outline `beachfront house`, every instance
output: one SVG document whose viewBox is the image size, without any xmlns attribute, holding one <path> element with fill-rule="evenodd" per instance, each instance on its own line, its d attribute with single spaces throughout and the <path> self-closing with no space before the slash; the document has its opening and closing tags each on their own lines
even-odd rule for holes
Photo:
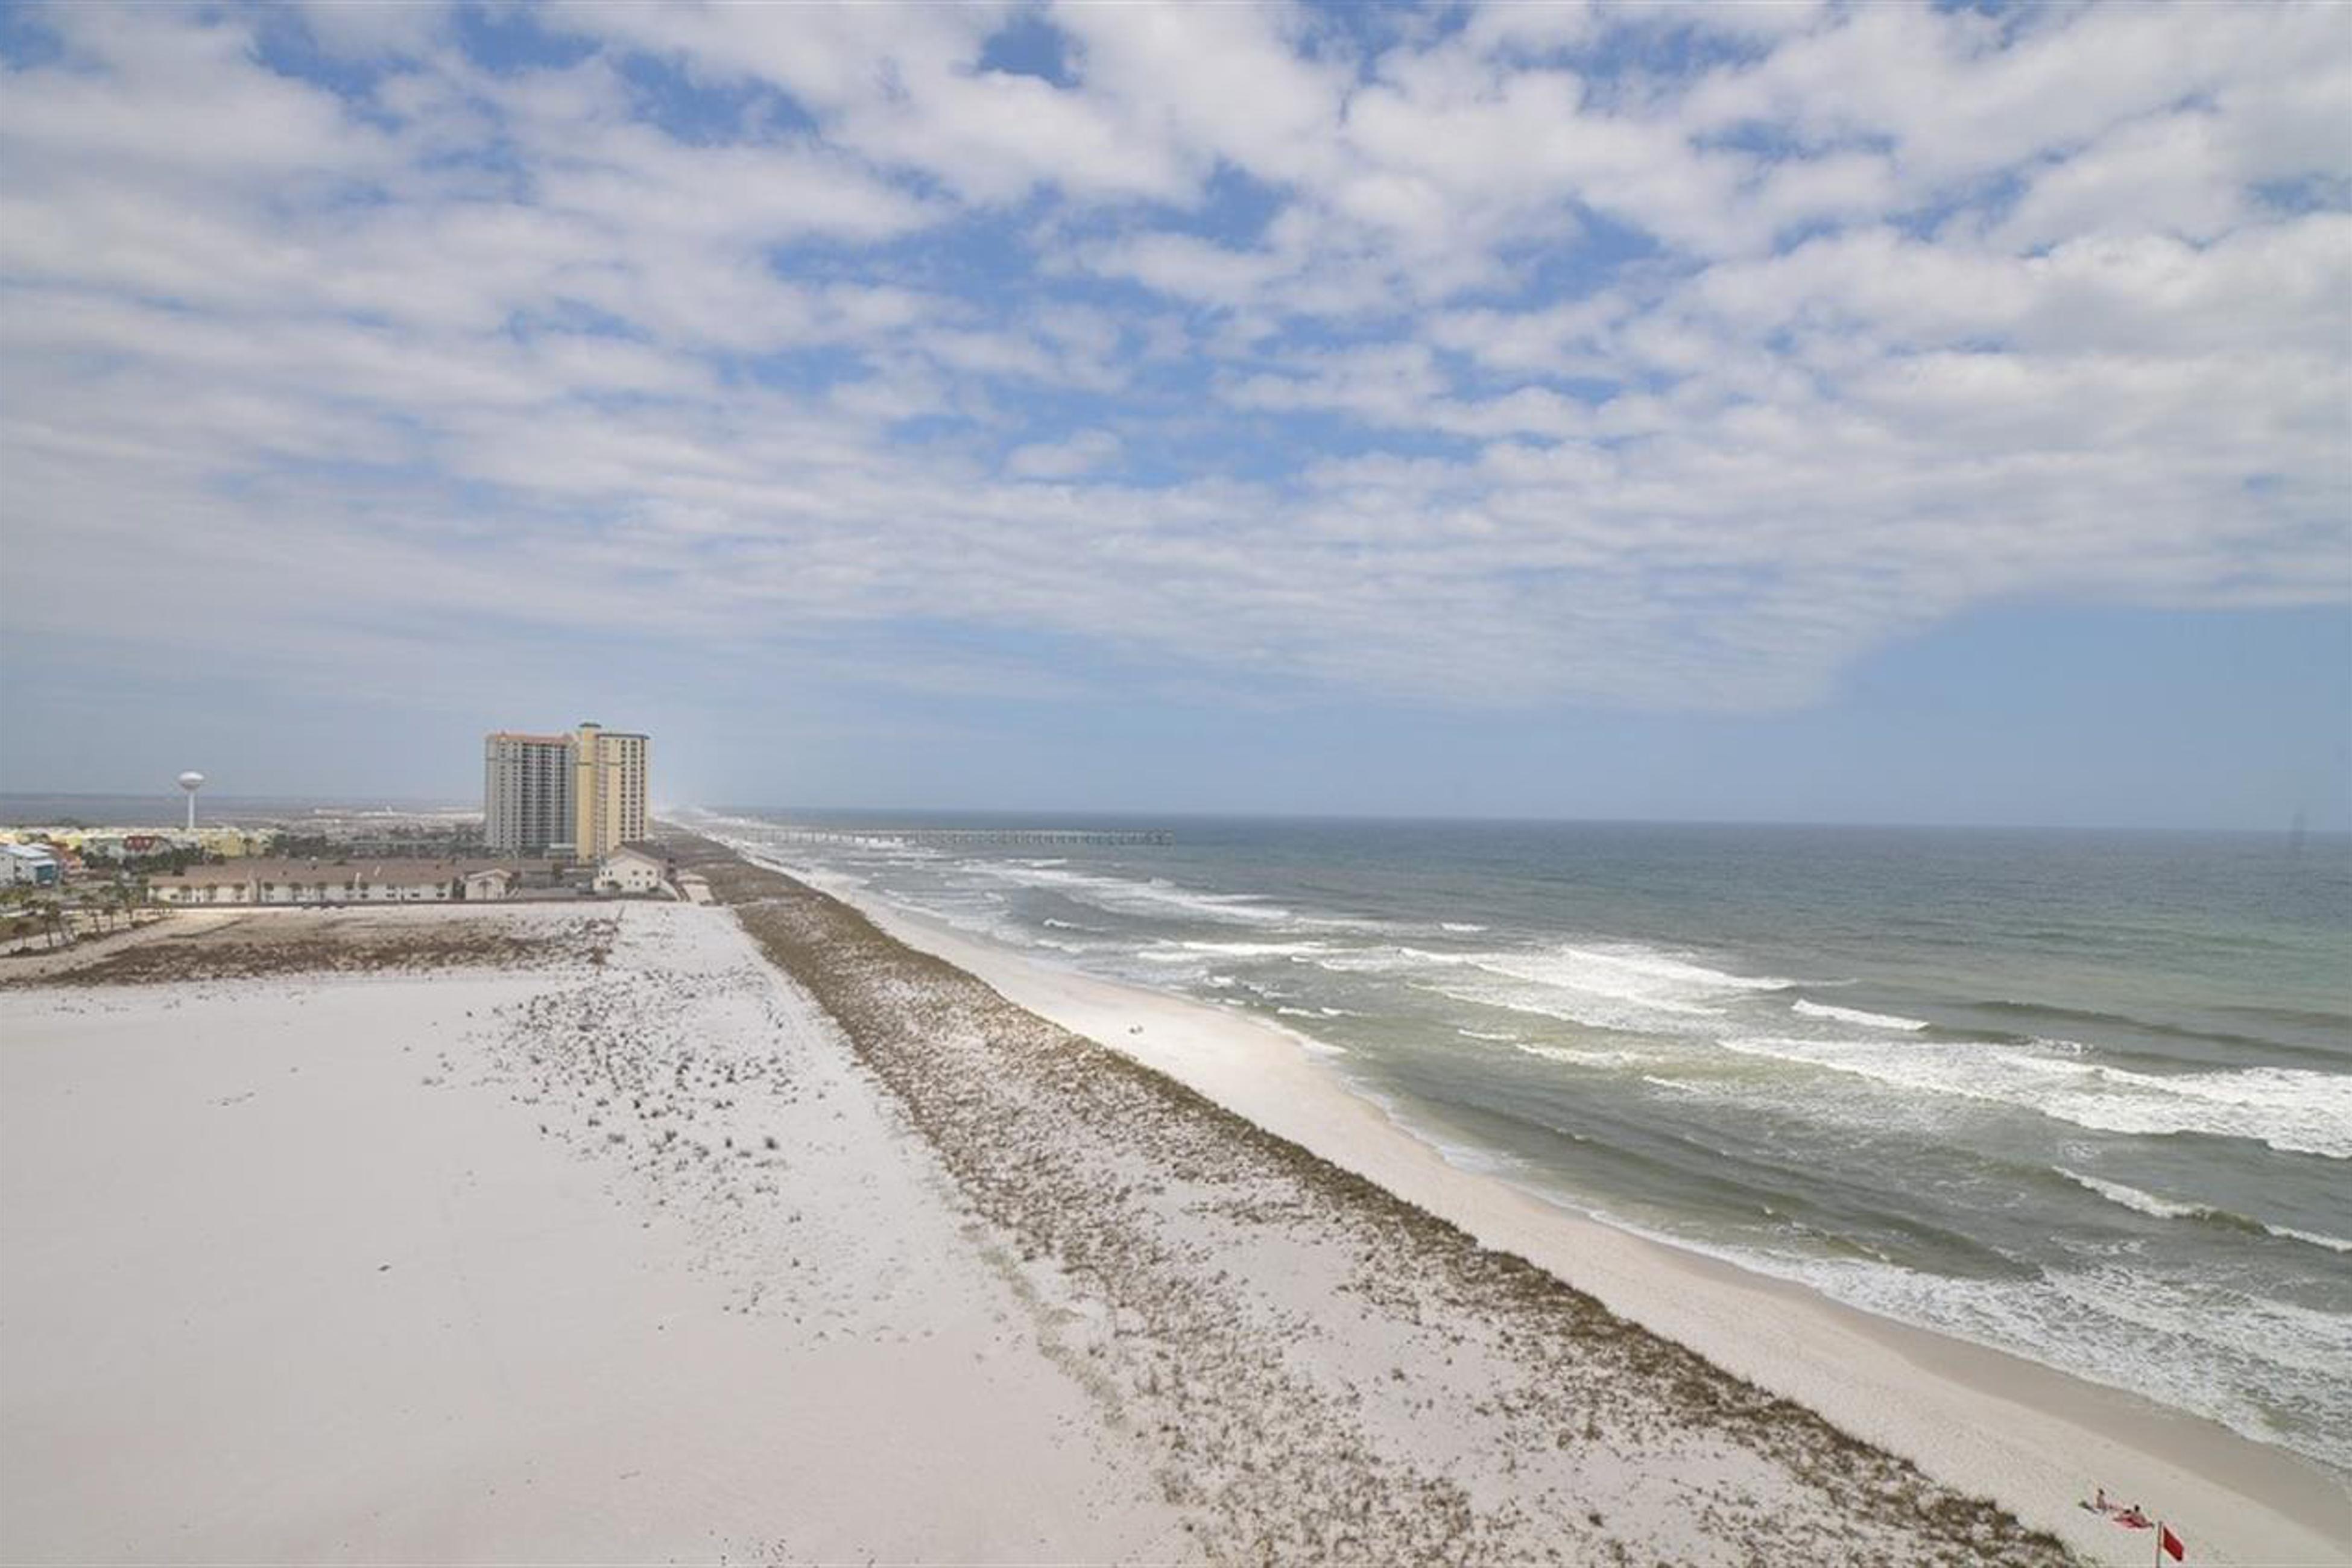
<svg viewBox="0 0 2352 1568">
<path fill-rule="evenodd" d="M 42 846 L 9 844 L 0 847 L 0 861 L 5 861 L 5 879 L 9 885 L 50 887 L 58 885 L 60 879 L 60 862 L 55 852 Z"/>
<path fill-rule="evenodd" d="M 605 856 L 599 865 L 593 886 L 597 892 L 633 894 L 653 893 L 662 888 L 668 868 L 663 857 L 644 848 L 625 846 Z"/>
<path fill-rule="evenodd" d="M 462 879 L 463 897 L 467 900 L 501 900 L 510 897 L 517 884 L 517 873 L 511 867 L 491 866 L 466 872 Z"/>
</svg>

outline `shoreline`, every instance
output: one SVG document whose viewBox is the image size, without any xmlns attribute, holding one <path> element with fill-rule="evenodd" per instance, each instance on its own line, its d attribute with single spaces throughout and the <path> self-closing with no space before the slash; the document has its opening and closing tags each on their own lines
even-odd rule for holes
<svg viewBox="0 0 2352 1568">
<path fill-rule="evenodd" d="M 1483 1245 L 1523 1258 L 1633 1321 L 1914 1463 L 1947 1485 L 1995 1499 L 2030 1526 L 2052 1531 L 2094 1562 L 2136 1562 L 2142 1542 L 2075 1506 L 2096 1487 L 2163 1509 L 2207 1562 L 2328 1564 L 2352 1561 L 2352 1481 L 2291 1450 L 2251 1439 L 2221 1425 L 2013 1354 L 1846 1306 L 1811 1288 L 1612 1226 L 1497 1177 L 1464 1169 L 1318 1059 L 1313 1042 L 1271 1021 L 1085 973 L 908 911 L 841 877 L 730 845 L 737 857 L 792 877 L 859 911 L 889 936 L 975 976 L 1008 1001 L 1201 1092 L 1220 1106 L 1464 1230 Z"/>
</svg>

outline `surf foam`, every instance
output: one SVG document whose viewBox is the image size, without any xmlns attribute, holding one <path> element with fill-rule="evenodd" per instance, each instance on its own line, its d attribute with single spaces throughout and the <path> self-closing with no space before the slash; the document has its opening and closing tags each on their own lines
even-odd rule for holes
<svg viewBox="0 0 2352 1568">
<path fill-rule="evenodd" d="M 1659 950 L 1630 944 L 1565 944 L 1545 949 L 1447 954 L 1404 947 L 1392 950 L 1400 961 L 1391 964 L 1417 984 L 1454 999 L 1557 1018 L 1594 1027 L 1632 1032 L 1682 1034 L 1710 1032 L 1738 999 L 1782 989 L 1796 983 L 1777 977 L 1736 974 Z"/>
<path fill-rule="evenodd" d="M 1798 1015 L 1854 1024 L 1865 1026 L 1910 1032 L 1923 1030 L 1930 1026 L 1927 1021 L 1820 1003 L 1801 999 L 1793 1003 L 1792 1011 Z"/>
<path fill-rule="evenodd" d="M 2263 1068 L 2164 1076 L 2137 1072 L 2041 1049 L 1984 1042 L 1882 1042 L 1732 1036 L 1717 1042 L 1733 1052 L 1812 1066 L 1909 1090 L 1922 1090 L 2018 1108 L 2097 1131 L 2150 1136 L 2191 1133 L 2256 1140 L 2280 1152 L 2352 1161 L 2352 1076 L 2294 1068 Z"/>
</svg>

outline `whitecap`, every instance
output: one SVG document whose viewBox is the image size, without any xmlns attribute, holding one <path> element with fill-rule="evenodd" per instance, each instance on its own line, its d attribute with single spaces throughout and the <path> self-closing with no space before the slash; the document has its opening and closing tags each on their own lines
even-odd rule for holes
<svg viewBox="0 0 2352 1568">
<path fill-rule="evenodd" d="M 2342 1253 L 2352 1253 L 2352 1240 L 2258 1221 L 2215 1206 L 2167 1199 L 2122 1184 L 2087 1175 L 2064 1167 L 2053 1166 L 2058 1174 L 2117 1205 L 2156 1217 L 2216 1220 Z"/>
<path fill-rule="evenodd" d="M 1880 1014 L 1800 999 L 1793 1004 L 1792 1011 L 1802 1016 L 1829 1019 L 1873 1027 L 1907 1031 L 1919 1031 L 1930 1026 L 1927 1021 L 1899 1016 Z"/>
<path fill-rule="evenodd" d="M 980 862 L 971 868 L 982 874 L 1024 885 L 1046 889 L 1113 913 L 1150 915 L 1174 910 L 1190 917 L 1247 924 L 1291 922 L 1296 918 L 1291 910 L 1247 894 L 1221 894 L 1183 888 L 1159 877 L 1141 881 L 1040 865 Z"/>
<path fill-rule="evenodd" d="M 2258 1440 L 2288 1446 L 2341 1467 L 2352 1461 L 2352 1441 L 2324 1415 L 2352 1396 L 2352 1321 L 2342 1314 L 2247 1295 L 2219 1281 L 2152 1279 L 2137 1267 L 2048 1270 L 2031 1279 L 1961 1279 L 1873 1263 L 1819 1260 L 1794 1266 L 1765 1264 L 1766 1271 L 1793 1275 L 1854 1306 L 2021 1354 L 2113 1386 L 2134 1389 L 2163 1404 L 2208 1415 Z"/>
<path fill-rule="evenodd" d="M 1519 1042 L 1515 1048 L 1529 1055 L 1578 1066 L 1599 1068 L 1613 1068 L 1651 1063 L 1659 1059 L 1652 1054 L 1622 1049 L 1592 1049 Z"/>
<path fill-rule="evenodd" d="M 1712 1033 L 1731 1005 L 1745 996 L 1782 989 L 1796 983 L 1778 977 L 1743 975 L 1710 967 L 1688 958 L 1636 944 L 1610 944 L 1450 954 L 1399 946 L 1390 958 L 1329 964 L 1335 968 L 1367 968 L 1404 973 L 1410 983 L 1459 1000 L 1561 1019 L 1594 1027 L 1645 1033 Z"/>
<path fill-rule="evenodd" d="M 2168 1200 L 2122 1184 L 2094 1177 L 2063 1167 L 2052 1167 L 2057 1173 L 2100 1196 L 2126 1208 L 2152 1216 L 2171 1218 L 2192 1217 L 2221 1213 L 2209 1206 Z"/>
<path fill-rule="evenodd" d="M 2346 1239 L 2291 1227 L 2263 1224 L 2263 1228 L 2274 1237 L 2299 1241 L 2340 1253 L 2352 1254 L 2352 1240 Z"/>
<path fill-rule="evenodd" d="M 2042 1049 L 1979 1041 L 1948 1043 L 1847 1041 L 1731 1036 L 1717 1042 L 1733 1052 L 1810 1065 L 1909 1090 L 1921 1090 L 2023 1109 L 2094 1130 L 2132 1135 L 2197 1133 L 2256 1140 L 2280 1152 L 2352 1160 L 2352 1075 L 2270 1067 L 2161 1076 L 2132 1071 Z"/>
<path fill-rule="evenodd" d="M 1242 958 L 1306 955 L 1327 951 L 1323 944 L 1311 942 L 1223 942 L 1185 941 L 1179 945 L 1190 952 Z"/>
</svg>

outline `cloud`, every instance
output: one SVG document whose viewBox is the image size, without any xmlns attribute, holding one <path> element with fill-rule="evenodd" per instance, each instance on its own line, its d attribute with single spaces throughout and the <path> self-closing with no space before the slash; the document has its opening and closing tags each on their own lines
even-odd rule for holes
<svg viewBox="0 0 2352 1568">
<path fill-rule="evenodd" d="M 854 662 L 937 690 L 1097 691 L 1084 662 L 1155 693 L 1250 682 L 1254 700 L 1349 691 L 1442 705 L 1576 702 L 1745 710 L 1812 701 L 1871 647 L 1991 601 L 2063 595 L 2164 605 L 2342 603 L 2351 593 L 2352 323 L 2352 38 L 2316 8 L 2084 7 L 2005 18 L 1895 7 L 1503 7 L 1361 16 L 1276 6 L 794 8 L 596 5 L 512 14 L 480 30 L 424 7 L 400 16 L 79 7 L 20 16 L 0 96 L 0 523 L 11 564 L 0 597 L 11 637 L 89 636 L 84 605 L 109 602 L 121 647 L 181 654 L 277 646 L 316 684 L 421 640 L 454 667 L 614 628 L 692 657 L 838 674 Z"/>
<path fill-rule="evenodd" d="M 1082 431 L 1058 442 L 1027 444 L 1013 450 L 1004 459 L 1003 471 L 1010 476 L 1029 479 L 1062 479 L 1099 472 L 1115 464 L 1123 453 L 1123 445 L 1115 434 L 1101 430 Z"/>
<path fill-rule="evenodd" d="M 708 4 L 643 5 L 594 3 L 558 5 L 552 15 L 584 37 L 613 41 L 685 66 L 702 83 L 758 83 L 785 95 L 814 119 L 829 143 L 877 164 L 919 171 L 974 202 L 1011 202 L 1045 184 L 1079 195 L 1181 196 L 1196 176 L 1167 142 L 1141 134 L 1097 95 L 1057 90 L 1036 77 L 992 68 L 981 59 L 985 43 L 1011 16 L 1010 7 L 987 5 L 882 8 L 840 5 L 779 7 Z"/>
</svg>

